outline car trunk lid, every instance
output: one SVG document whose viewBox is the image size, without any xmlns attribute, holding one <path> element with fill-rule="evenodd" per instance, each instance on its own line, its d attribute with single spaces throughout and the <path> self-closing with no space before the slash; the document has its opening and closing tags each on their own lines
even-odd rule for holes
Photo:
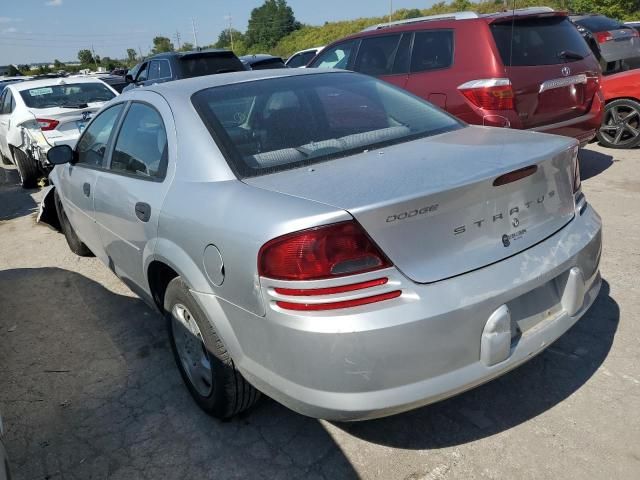
<svg viewBox="0 0 640 480">
<path fill-rule="evenodd" d="M 572 158 L 575 142 L 568 139 L 503 129 L 469 127 L 457 131 L 317 164 L 310 168 L 301 168 L 243 180 L 250 185 L 330 205 L 348 211 L 363 227 L 396 266 L 409 278 L 420 283 L 429 283 L 471 271 L 501 260 L 524 250 L 552 235 L 570 221 L 574 214 Z M 528 176 L 494 187 L 494 182 L 503 175 L 524 168 L 532 170 Z"/>
<path fill-rule="evenodd" d="M 55 107 L 42 109 L 30 109 L 31 112 L 41 125 L 42 132 L 47 141 L 51 145 L 58 144 L 61 139 L 77 138 L 84 130 L 91 119 L 102 106 L 105 102 L 94 102 L 76 109 Z M 42 121 L 53 121 L 55 126 L 53 128 L 43 127 L 45 122 Z"/>
</svg>

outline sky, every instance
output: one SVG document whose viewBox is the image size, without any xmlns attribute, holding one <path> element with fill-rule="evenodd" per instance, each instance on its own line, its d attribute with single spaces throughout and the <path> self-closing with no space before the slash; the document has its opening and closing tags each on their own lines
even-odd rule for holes
<svg viewBox="0 0 640 480">
<path fill-rule="evenodd" d="M 178 31 L 182 42 L 194 42 L 192 18 L 195 24 L 199 45 L 214 44 L 220 31 L 227 27 L 229 19 L 236 30 L 245 31 L 251 10 L 262 4 L 263 0 L 21 0 L 4 0 L 0 10 L 0 65 L 42 62 L 52 62 L 57 59 L 63 62 L 77 60 L 77 50 L 93 47 L 97 55 L 118 58 L 126 58 L 126 48 L 134 48 L 146 55 L 151 48 L 153 36 L 160 35 L 170 37 L 175 45 Z M 327 21 L 343 20 L 366 16 L 379 16 L 388 14 L 391 2 L 394 9 L 405 8 L 427 8 L 437 0 L 287 0 L 298 20 L 306 24 L 320 25 Z"/>
</svg>

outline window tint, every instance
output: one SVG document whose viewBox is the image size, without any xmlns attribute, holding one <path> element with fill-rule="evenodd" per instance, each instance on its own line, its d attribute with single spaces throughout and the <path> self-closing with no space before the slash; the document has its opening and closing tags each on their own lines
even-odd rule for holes
<svg viewBox="0 0 640 480">
<path fill-rule="evenodd" d="M 433 31 L 424 31 L 416 32 L 415 35 L 411 60 L 411 72 L 419 72 L 450 67 L 453 62 L 453 32 L 445 30 L 435 30 Z"/>
<path fill-rule="evenodd" d="M 150 63 L 149 72 L 148 76 L 148 80 L 161 79 L 168 78 L 171 76 L 169 64 L 168 60 L 155 60 Z"/>
<path fill-rule="evenodd" d="M 583 27 L 592 32 L 598 32 L 619 29 L 624 27 L 617 21 L 609 18 L 605 16 L 597 15 L 593 16 L 588 16 L 575 20 L 575 23 Z"/>
<path fill-rule="evenodd" d="M 305 65 L 303 62 L 303 54 L 298 54 L 293 56 L 288 60 L 287 65 L 288 67 L 292 68 L 296 68 L 301 67 Z"/>
<path fill-rule="evenodd" d="M 548 65 L 558 64 L 577 60 L 573 57 L 561 58 L 561 52 L 571 52 L 585 57 L 590 54 L 590 49 L 574 25 L 565 17 L 549 17 L 524 19 L 514 22 L 512 40 L 512 22 L 491 24 L 491 30 L 504 65 L 519 66 Z"/>
<path fill-rule="evenodd" d="M 409 69 L 411 46 L 412 34 L 404 34 L 396 52 L 393 69 L 393 74 L 406 73 L 410 70 Z"/>
<path fill-rule="evenodd" d="M 137 82 L 143 82 L 147 80 L 149 72 L 148 67 L 149 67 L 149 63 L 144 63 L 146 64 L 143 64 L 139 71 L 137 76 L 136 79 Z"/>
<path fill-rule="evenodd" d="M 4 101 L 6 94 L 8 91 L 7 89 L 0 94 L 0 114 L 4 114 Z"/>
<path fill-rule="evenodd" d="M 97 167 L 102 167 L 110 136 L 118 118 L 123 108 L 123 104 L 119 104 L 109 108 L 99 114 L 83 133 L 78 142 L 76 149 L 76 163 Z"/>
<path fill-rule="evenodd" d="M 160 78 L 159 77 L 159 62 L 157 61 L 151 61 L 149 65 L 149 67 L 148 80 L 152 80 Z"/>
<path fill-rule="evenodd" d="M 346 69 L 349 65 L 351 57 L 354 52 L 357 45 L 357 40 L 353 40 L 335 46 L 329 49 L 324 50 L 313 63 L 310 67 L 317 68 L 337 68 Z"/>
<path fill-rule="evenodd" d="M 344 157 L 384 145 L 398 143 L 462 127 L 458 121 L 427 103 L 393 86 L 369 76 L 338 72 L 316 75 L 292 76 L 228 85 L 206 89 L 194 94 L 191 100 L 220 147 L 231 166 L 241 177 L 261 175 L 330 159 Z"/>
<path fill-rule="evenodd" d="M 39 109 L 55 107 L 59 107 L 82 108 L 88 104 L 98 102 L 105 102 L 110 100 L 116 96 L 104 83 L 98 81 L 90 83 L 83 83 L 53 84 L 49 86 L 22 90 L 20 93 L 23 100 L 28 107 Z"/>
<path fill-rule="evenodd" d="M 147 105 L 139 103 L 133 103 L 127 112 L 116 141 L 110 167 L 113 171 L 159 179 L 164 178 L 166 172 L 168 156 L 168 148 L 166 131 L 160 115 L 155 109 Z"/>
<path fill-rule="evenodd" d="M 364 74 L 373 75 L 386 75 L 392 73 L 393 65 L 395 54 L 401 35 L 392 35 L 390 36 L 377 36 L 363 39 L 359 48 L 356 62 L 354 70 Z"/>
<path fill-rule="evenodd" d="M 181 64 L 184 78 L 188 78 L 229 72 L 244 71 L 245 68 L 240 60 L 231 52 L 223 52 L 213 55 L 191 55 L 181 58 Z"/>
</svg>

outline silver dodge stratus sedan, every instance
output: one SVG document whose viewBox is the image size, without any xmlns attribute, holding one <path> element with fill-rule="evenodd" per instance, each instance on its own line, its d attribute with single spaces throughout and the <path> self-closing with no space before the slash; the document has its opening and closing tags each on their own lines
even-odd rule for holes
<svg viewBox="0 0 640 480">
<path fill-rule="evenodd" d="M 74 150 L 63 146 L 50 149 L 49 160 L 57 165 L 51 175 L 59 221 L 71 249 L 81 255 L 95 254 L 144 299 L 166 313 L 175 358 L 187 386 L 200 407 L 220 418 L 229 417 L 253 405 L 261 391 L 301 414 L 335 420 L 361 420 L 398 413 L 448 397 L 499 376 L 533 357 L 569 329 L 587 311 L 600 289 L 601 220 L 580 191 L 576 140 L 538 133 L 468 126 L 408 93 L 370 77 L 339 71 L 276 70 L 233 73 L 179 81 L 134 90 L 111 101 L 89 124 Z"/>
</svg>

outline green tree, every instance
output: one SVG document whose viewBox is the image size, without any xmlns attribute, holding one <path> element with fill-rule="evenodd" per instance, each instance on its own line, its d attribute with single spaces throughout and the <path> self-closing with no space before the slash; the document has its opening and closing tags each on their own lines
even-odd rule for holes
<svg viewBox="0 0 640 480">
<path fill-rule="evenodd" d="M 128 48 L 126 52 L 127 52 L 127 62 L 131 65 L 135 64 L 137 60 L 137 55 L 136 50 L 132 48 Z"/>
<path fill-rule="evenodd" d="M 269 49 L 276 45 L 278 41 L 290 33 L 301 28 L 301 24 L 296 20 L 292 9 L 287 5 L 286 0 L 265 0 L 263 5 L 252 10 L 248 25 L 246 36 L 246 44 L 250 47 L 258 46 Z"/>
<path fill-rule="evenodd" d="M 78 59 L 82 65 L 88 65 L 94 63 L 94 59 L 92 54 L 90 50 L 86 49 L 81 49 L 78 53 Z"/>
<path fill-rule="evenodd" d="M 65 66 L 64 63 L 63 63 L 57 59 L 55 59 L 53 64 L 55 69 L 60 69 L 64 67 Z"/>
<path fill-rule="evenodd" d="M 231 40 L 233 37 L 234 48 L 238 44 L 246 42 L 245 36 L 240 31 L 233 29 L 224 29 L 219 35 L 217 41 L 214 45 L 215 48 L 231 48 Z"/>
<path fill-rule="evenodd" d="M 180 51 L 185 52 L 194 50 L 195 48 L 193 44 L 189 42 L 184 42 L 179 50 Z"/>
<path fill-rule="evenodd" d="M 151 52 L 153 54 L 168 52 L 174 51 L 174 46 L 168 37 L 158 36 L 153 38 L 153 48 Z"/>
<path fill-rule="evenodd" d="M 571 0 L 569 3 L 571 10 L 578 12 L 590 12 L 599 13 L 617 19 L 635 19 L 640 9 L 640 0 Z"/>
</svg>

